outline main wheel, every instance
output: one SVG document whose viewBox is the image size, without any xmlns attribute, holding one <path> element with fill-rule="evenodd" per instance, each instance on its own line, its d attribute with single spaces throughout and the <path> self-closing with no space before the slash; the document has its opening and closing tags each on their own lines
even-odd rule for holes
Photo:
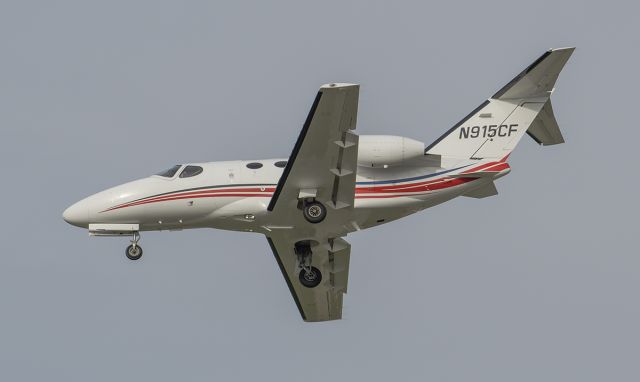
<svg viewBox="0 0 640 382">
<path fill-rule="evenodd" d="M 125 253 L 127 258 L 131 260 L 138 260 L 142 257 L 143 251 L 141 246 L 139 245 L 133 246 L 135 245 L 131 244 L 126 249 Z"/>
<path fill-rule="evenodd" d="M 311 267 L 309 271 L 302 269 L 299 274 L 299 279 L 302 285 L 308 288 L 313 288 L 319 285 L 322 280 L 322 275 L 319 269 L 315 267 Z"/>
<path fill-rule="evenodd" d="M 325 219 L 327 212 L 326 207 L 319 202 L 315 201 L 306 204 L 303 209 L 303 214 L 306 220 L 314 224 L 319 223 Z"/>
</svg>

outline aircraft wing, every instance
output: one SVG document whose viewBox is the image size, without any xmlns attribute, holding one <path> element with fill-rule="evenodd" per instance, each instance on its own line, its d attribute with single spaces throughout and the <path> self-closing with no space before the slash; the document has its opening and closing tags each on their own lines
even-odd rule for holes
<svg viewBox="0 0 640 382">
<path fill-rule="evenodd" d="M 330 84 L 321 87 L 316 97 L 269 205 L 268 210 L 276 213 L 296 210 L 298 201 L 303 197 L 312 197 L 321 202 L 331 209 L 337 209 L 352 206 L 354 201 L 358 136 L 351 132 L 356 126 L 359 89 L 359 85 L 349 84 Z"/>
<path fill-rule="evenodd" d="M 303 320 L 310 322 L 319 321 L 336 320 L 342 318 L 342 310 L 343 294 L 347 292 L 347 288 L 350 252 L 350 244 L 340 238 L 326 239 L 312 247 L 312 265 L 322 271 L 322 282 L 314 288 L 308 288 L 302 285 L 299 279 L 302 269 L 298 266 L 296 254 L 294 250 L 296 239 L 282 235 L 267 236 L 267 239 L 286 282 Z"/>
<path fill-rule="evenodd" d="M 359 86 L 351 84 L 330 84 L 321 87 L 315 99 L 268 207 L 268 223 L 265 227 L 269 243 L 302 317 L 306 321 L 322 321 L 340 319 L 342 315 L 342 297 L 347 288 L 350 245 L 340 237 L 357 229 L 357 224 L 352 221 L 357 163 L 358 136 L 352 131 L 356 126 Z M 304 218 L 302 209 L 304 204 L 310 201 L 322 203 L 326 209 L 326 215 L 323 221 L 314 224 Z M 303 286 L 301 279 L 305 267 L 315 267 L 322 275 L 320 283 L 311 287 Z"/>
</svg>

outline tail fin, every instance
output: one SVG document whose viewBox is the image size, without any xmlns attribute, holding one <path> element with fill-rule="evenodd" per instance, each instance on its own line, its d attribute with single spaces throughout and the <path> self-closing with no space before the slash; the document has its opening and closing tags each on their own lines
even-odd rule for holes
<svg viewBox="0 0 640 382">
<path fill-rule="evenodd" d="M 490 159 L 499 160 L 508 156 L 526 132 L 539 144 L 550 145 L 565 142 L 554 117 L 550 97 L 559 74 L 573 52 L 575 48 L 561 48 L 547 51 L 522 72 L 495 94 L 425 149 L 425 153 L 451 159 Z"/>
</svg>

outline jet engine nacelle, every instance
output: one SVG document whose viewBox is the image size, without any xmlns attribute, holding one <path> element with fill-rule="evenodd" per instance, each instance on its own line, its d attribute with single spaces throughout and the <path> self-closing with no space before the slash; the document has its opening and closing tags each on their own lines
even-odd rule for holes
<svg viewBox="0 0 640 382">
<path fill-rule="evenodd" d="M 358 158 L 358 166 L 381 167 L 397 165 L 415 158 L 424 156 L 425 144 L 413 139 L 399 136 L 379 135 L 359 135 Z"/>
</svg>

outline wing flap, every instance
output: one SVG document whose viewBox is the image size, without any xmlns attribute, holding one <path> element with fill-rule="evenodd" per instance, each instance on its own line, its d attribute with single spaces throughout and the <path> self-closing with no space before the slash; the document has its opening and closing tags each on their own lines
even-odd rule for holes
<svg viewBox="0 0 640 382">
<path fill-rule="evenodd" d="M 347 293 L 347 289 L 351 247 L 349 243 L 342 239 L 334 239 L 341 242 L 337 245 L 333 245 L 333 249 L 329 251 L 329 265 L 328 270 L 330 274 L 330 281 L 332 288 L 334 288 L 336 292 Z"/>
<path fill-rule="evenodd" d="M 297 258 L 294 250 L 295 240 L 285 236 L 272 236 L 267 239 L 293 298 L 304 321 L 311 322 L 342 319 L 343 295 L 347 289 L 350 252 L 350 245 L 344 240 L 339 238 L 326 240 L 324 245 L 313 246 L 312 265 L 321 270 L 323 279 L 319 286 L 312 288 L 304 287 L 299 281 L 298 276 L 301 269 L 297 263 Z"/>
<path fill-rule="evenodd" d="M 341 208 L 354 206 L 356 174 L 357 170 L 358 136 L 350 132 L 343 133 L 343 142 L 353 143 L 347 147 L 339 149 L 340 153 L 335 170 L 334 175 L 331 198 L 334 208 Z"/>
</svg>

